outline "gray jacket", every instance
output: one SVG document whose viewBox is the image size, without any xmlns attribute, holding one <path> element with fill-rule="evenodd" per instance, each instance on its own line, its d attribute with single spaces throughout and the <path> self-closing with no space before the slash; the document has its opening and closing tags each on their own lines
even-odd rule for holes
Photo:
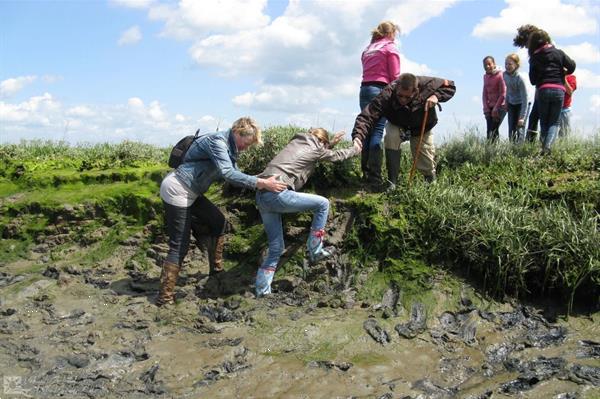
<svg viewBox="0 0 600 399">
<path fill-rule="evenodd" d="M 176 169 L 175 173 L 178 179 L 198 195 L 205 193 L 213 182 L 222 179 L 235 185 L 253 189 L 256 189 L 257 178 L 243 173 L 236 166 L 238 152 L 234 138 L 234 134 L 229 130 L 222 132 L 208 133 L 195 140 L 185 155 L 184 162 Z"/>
<path fill-rule="evenodd" d="M 506 87 L 506 101 L 508 104 L 515 105 L 520 104 L 521 106 L 519 114 L 519 119 L 524 119 L 525 117 L 528 100 L 527 95 L 527 91 L 525 85 L 524 79 L 518 73 L 510 74 L 504 70 L 503 76 Z"/>
<path fill-rule="evenodd" d="M 278 153 L 274 159 L 270 161 L 266 168 L 258 177 L 278 176 L 279 180 L 287 184 L 290 189 L 297 190 L 301 189 L 315 169 L 316 162 L 324 160 L 333 162 L 345 160 L 359 153 L 353 147 L 335 150 L 330 149 L 317 138 L 313 135 L 308 133 L 302 133 L 294 136 L 290 142 Z"/>
</svg>

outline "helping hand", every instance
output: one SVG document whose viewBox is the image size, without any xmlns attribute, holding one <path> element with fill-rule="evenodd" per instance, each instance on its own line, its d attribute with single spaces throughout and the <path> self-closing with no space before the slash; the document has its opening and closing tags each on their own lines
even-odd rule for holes
<svg viewBox="0 0 600 399">
<path fill-rule="evenodd" d="M 355 150 L 359 153 L 362 151 L 362 142 L 359 138 L 355 138 L 353 141 L 353 145 Z"/>
<path fill-rule="evenodd" d="M 277 176 L 271 176 L 266 179 L 260 178 L 258 179 L 257 186 L 258 189 L 265 189 L 272 192 L 279 192 L 283 191 L 288 188 L 286 184 L 277 180 Z"/>
</svg>

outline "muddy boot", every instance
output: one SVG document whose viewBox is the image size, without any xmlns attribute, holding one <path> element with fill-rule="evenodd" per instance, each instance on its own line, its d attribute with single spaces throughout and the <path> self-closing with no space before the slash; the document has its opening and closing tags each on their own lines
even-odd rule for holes
<svg viewBox="0 0 600 399">
<path fill-rule="evenodd" d="M 276 269 L 273 267 L 268 267 L 264 268 L 259 268 L 256 276 L 255 287 L 255 293 L 257 297 L 261 297 L 265 295 L 271 294 L 271 284 L 273 280 L 274 274 Z"/>
<path fill-rule="evenodd" d="M 372 189 L 374 191 L 378 192 L 383 190 L 382 165 L 382 159 L 383 155 L 380 147 L 369 148 L 369 154 L 368 167 L 369 171 L 368 182 Z"/>
<path fill-rule="evenodd" d="M 394 188 L 397 183 L 398 178 L 399 174 L 401 154 L 401 150 L 385 149 L 386 166 L 387 170 L 388 179 L 390 184 L 390 188 Z"/>
<path fill-rule="evenodd" d="M 208 249 L 209 267 L 209 275 L 212 276 L 217 274 L 223 272 L 223 252 L 225 237 L 224 235 L 216 237 L 212 235 L 209 239 Z"/>
<path fill-rule="evenodd" d="M 323 238 L 325 234 L 324 228 L 319 230 L 311 230 L 307 242 L 307 247 L 309 259 L 311 263 L 315 263 L 331 255 L 329 252 L 324 249 L 323 242 Z"/>
<path fill-rule="evenodd" d="M 156 303 L 157 306 L 161 306 L 174 303 L 174 293 L 178 275 L 180 269 L 178 265 L 164 260 L 160 280 L 160 288 L 158 296 Z"/>
</svg>

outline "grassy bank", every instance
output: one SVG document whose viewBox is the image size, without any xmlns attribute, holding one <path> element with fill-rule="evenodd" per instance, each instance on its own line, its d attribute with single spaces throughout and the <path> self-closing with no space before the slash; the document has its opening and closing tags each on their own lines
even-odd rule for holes
<svg viewBox="0 0 600 399">
<path fill-rule="evenodd" d="M 600 207 L 600 138 L 558 142 L 551 156 L 540 157 L 535 145 L 512 146 L 506 143 L 490 146 L 473 135 L 444 144 L 438 151 L 439 181 L 429 186 L 417 178 L 410 187 L 405 180 L 411 164 L 407 146 L 403 147 L 402 168 L 405 177 L 394 191 L 382 194 L 360 193 L 358 158 L 338 164 L 320 164 L 307 189 L 340 199 L 331 210 L 333 215 L 348 211 L 354 214 L 354 224 L 343 244 L 357 276 L 367 267 L 376 267 L 366 284 L 371 295 L 376 295 L 392 281 L 409 291 L 418 292 L 428 287 L 439 266 L 454 270 L 480 284 L 482 292 L 496 296 L 508 295 L 523 298 L 543 296 L 557 298 L 570 306 L 578 300 L 597 307 L 600 290 L 600 236 L 598 231 Z M 56 232 L 58 226 L 94 219 L 102 226 L 141 226 L 151 222 L 160 226 L 162 209 L 158 195 L 159 182 L 168 170 L 166 163 L 168 150 L 136 143 L 69 146 L 63 143 L 30 142 L 0 146 L 0 229 L 3 239 L 0 248 L 0 263 L 26 256 L 31 248 Z M 251 260 L 253 268 L 265 241 L 250 191 L 228 197 L 215 187 L 208 195 L 229 211 L 234 227 L 228 251 L 229 265 Z M 264 135 L 265 146 L 247 152 L 240 158 L 239 167 L 249 173 L 258 173 L 299 129 L 291 127 L 271 128 Z M 286 225 L 305 229 L 311 221 L 307 214 L 286 218 Z M 302 258 L 292 257 L 284 269 L 295 270 Z M 84 227 L 69 236 L 75 242 L 86 236 Z"/>
</svg>

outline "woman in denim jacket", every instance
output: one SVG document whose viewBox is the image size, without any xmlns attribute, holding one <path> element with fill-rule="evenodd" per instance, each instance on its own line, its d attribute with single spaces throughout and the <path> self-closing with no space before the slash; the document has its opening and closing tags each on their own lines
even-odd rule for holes
<svg viewBox="0 0 600 399">
<path fill-rule="evenodd" d="M 232 184 L 248 188 L 277 192 L 286 188 L 286 184 L 277 181 L 274 177 L 265 179 L 247 175 L 239 171 L 236 164 L 238 153 L 261 141 L 261 131 L 254 120 L 245 117 L 237 120 L 230 130 L 203 135 L 194 141 L 185 155 L 184 162 L 174 171 L 168 174 L 161 183 L 160 192 L 165 209 L 166 226 L 169 237 L 169 252 L 163 264 L 160 282 L 160 289 L 156 305 L 160 306 L 174 302 L 174 291 L 179 271 L 189 247 L 191 229 L 195 231 L 202 225 L 208 225 L 211 237 L 208 250 L 210 275 L 222 271 L 222 255 L 226 222 L 225 218 L 221 211 L 203 195 L 213 182 L 222 179 Z"/>
<path fill-rule="evenodd" d="M 330 255 L 323 247 L 324 228 L 328 217 L 329 205 L 328 199 L 319 195 L 297 192 L 306 182 L 315 169 L 316 162 L 325 160 L 333 162 L 341 161 L 361 153 L 362 145 L 360 139 L 355 139 L 353 147 L 337 150 L 330 149 L 343 138 L 344 132 L 338 132 L 330 143 L 327 130 L 320 128 L 314 128 L 305 133 L 295 135 L 283 150 L 268 164 L 266 168 L 259 176 L 264 177 L 276 178 L 287 186 L 286 190 L 276 193 L 260 190 L 256 194 L 257 205 L 261 215 L 268 240 L 268 253 L 257 273 L 256 280 L 256 296 L 259 297 L 271 293 L 271 283 L 278 264 L 279 259 L 285 248 L 281 215 L 285 213 L 294 213 L 308 211 L 313 212 L 313 219 L 307 243 L 308 256 L 311 262 L 316 262 Z"/>
</svg>

